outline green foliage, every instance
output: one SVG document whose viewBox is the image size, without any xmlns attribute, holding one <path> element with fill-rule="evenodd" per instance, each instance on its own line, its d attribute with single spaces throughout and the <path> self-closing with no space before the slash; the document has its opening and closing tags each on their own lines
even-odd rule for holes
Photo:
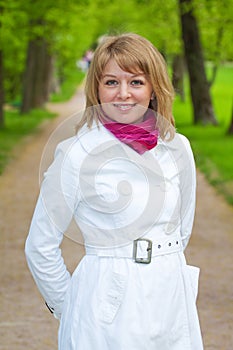
<svg viewBox="0 0 233 350">
<path fill-rule="evenodd" d="M 23 73 L 25 65 L 27 46 L 30 39 L 37 36 L 44 36 L 49 44 L 51 52 L 56 59 L 59 74 L 62 79 L 66 78 L 65 66 L 70 70 L 78 59 L 80 59 L 87 49 L 95 45 L 99 37 L 107 33 L 132 31 L 145 36 L 150 40 L 168 57 L 182 51 L 180 31 L 179 14 L 176 0 L 165 1 L 161 7 L 161 2 L 150 0 L 81 0 L 77 1 L 53 0 L 40 1 L 22 0 L 12 0 L 10 1 L 0 1 L 4 13 L 0 19 L 2 26 L 2 33 L 0 45 L 3 49 L 4 55 L 5 81 L 5 97 L 7 102 L 21 98 Z M 194 0 L 201 31 L 201 35 L 205 52 L 205 57 L 213 61 L 230 60 L 233 56 L 232 45 L 228 45 L 233 41 L 231 28 L 233 13 L 233 0 L 225 0 L 221 2 L 214 0 Z"/>
<path fill-rule="evenodd" d="M 6 165 L 14 156 L 14 147 L 19 144 L 22 139 L 29 134 L 37 133 L 38 127 L 44 120 L 54 118 L 56 115 L 51 113 L 46 110 L 32 110 L 29 114 L 23 115 L 20 114 L 17 108 L 13 108 L 10 110 L 5 111 L 5 125 L 4 129 L 0 129 L 0 173 L 1 175 Z M 62 84 L 60 92 L 52 96 L 52 102 L 58 102 L 68 100 L 73 94 L 84 77 L 84 73 L 80 72 L 76 67 L 73 67 L 72 71 L 67 72 L 68 79 L 65 80 L 64 84 Z M 16 103 L 15 102 L 15 107 L 18 107 Z"/>
<path fill-rule="evenodd" d="M 159 2 L 151 0 L 117 0 L 110 1 L 108 0 L 98 0 L 93 2 L 90 11 L 91 15 L 94 16 L 97 22 L 96 30 L 96 37 L 109 33 L 134 32 L 145 36 L 150 40 L 162 51 L 170 54 L 181 50 L 179 20 L 176 0 L 165 1 L 162 6 Z"/>
<path fill-rule="evenodd" d="M 217 63 L 225 61 L 231 61 L 233 58 L 233 48 L 231 44 L 229 44 L 233 42 L 233 33 L 232 29 L 233 23 L 233 0 L 224 0 L 220 1 L 216 0 L 195 0 L 196 13 L 198 20 L 204 52 L 206 59 L 210 60 Z"/>
<path fill-rule="evenodd" d="M 180 32 L 179 13 L 177 6 L 177 0 L 169 0 L 163 3 L 152 0 L 72 0 L 68 1 L 60 0 L 33 1 L 29 0 L 14 0 L 6 1 L 0 0 L 1 13 L 0 22 L 1 29 L 0 46 L 4 55 L 4 82 L 6 102 L 16 101 L 20 103 L 27 48 L 29 40 L 38 36 L 44 36 L 49 44 L 51 52 L 56 62 L 56 74 L 62 83 L 61 94 L 52 97 L 53 101 L 69 98 L 80 78 L 76 76 L 76 61 L 80 59 L 87 49 L 94 46 L 98 41 L 99 37 L 107 33 L 111 33 L 132 31 L 145 36 L 150 40 L 170 59 L 173 55 L 182 51 L 182 44 Z M 174 110 L 177 122 L 178 131 L 184 132 L 190 139 L 193 145 L 198 165 L 215 184 L 221 189 L 232 180 L 233 171 L 231 164 L 232 137 L 226 137 L 225 133 L 230 120 L 232 105 L 232 68 L 224 66 L 218 72 L 216 81 L 211 89 L 215 111 L 219 123 L 219 127 L 210 127 L 192 126 L 192 109 L 188 91 L 185 105 L 176 98 Z M 233 61 L 233 34 L 232 30 L 233 6 L 233 0 L 194 0 L 195 13 L 198 20 L 205 58 L 213 63 L 218 65 L 221 61 Z M 30 116 L 19 117 L 17 112 L 6 112 L 6 129 L 0 132 L 0 163 L 4 163 L 14 143 L 31 130 L 41 121 L 41 117 L 34 110 Z M 211 67 L 208 66 L 208 76 L 211 77 Z"/>
<path fill-rule="evenodd" d="M 51 52 L 56 58 L 59 73 L 64 80 L 66 73 L 64 67 L 70 68 L 74 66 L 77 59 L 79 59 L 85 51 L 93 43 L 95 36 L 93 33 L 96 27 L 92 25 L 94 16 L 90 16 L 89 8 L 85 1 L 81 2 L 72 1 L 68 2 L 63 0 L 58 1 L 52 0 L 48 0 L 44 2 L 25 0 L 10 0 L 12 1 L 3 3 L 3 15 L 0 19 L 2 27 L 2 33 L 0 46 L 3 50 L 4 56 L 4 76 L 5 98 L 6 102 L 17 99 L 21 99 L 23 76 L 26 61 L 26 57 L 28 42 L 33 38 L 40 36 L 45 37 L 50 47 Z"/>
<path fill-rule="evenodd" d="M 231 117 L 232 99 L 232 92 L 231 88 L 233 79 L 233 67 L 229 65 L 225 65 L 220 68 L 218 72 L 216 82 L 212 90 L 214 105 L 219 125 L 215 126 L 192 125 L 192 112 L 190 99 L 186 83 L 186 102 L 183 104 L 177 96 L 174 105 L 174 113 L 178 132 L 182 133 L 188 137 L 192 145 L 197 165 L 200 170 L 205 174 L 207 178 L 220 192 L 224 194 L 229 203 L 233 204 L 233 137 L 225 135 L 229 125 Z"/>
<path fill-rule="evenodd" d="M 6 101 L 18 98 L 21 92 L 22 77 L 22 73 L 25 65 L 25 60 L 27 44 L 27 26 L 28 18 L 26 14 L 22 9 L 20 5 L 20 1 L 13 0 L 6 2 L 2 2 L 2 15 L 0 19 L 1 25 L 0 47 L 3 51 L 4 67 L 4 78 L 5 97 Z"/>
<path fill-rule="evenodd" d="M 136 28 L 133 29 L 138 28 L 138 33 L 145 36 L 154 43 L 157 48 L 166 55 L 169 55 L 183 51 L 180 38 L 180 29 L 179 16 L 177 4 L 177 0 L 171 0 L 161 3 L 157 1 L 149 0 L 144 5 L 145 1 L 140 1 L 141 5 L 137 11 L 137 19 Z"/>
</svg>

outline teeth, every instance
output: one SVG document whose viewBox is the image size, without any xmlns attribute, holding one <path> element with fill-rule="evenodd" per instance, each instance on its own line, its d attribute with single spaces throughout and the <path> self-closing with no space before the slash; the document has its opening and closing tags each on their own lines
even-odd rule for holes
<svg viewBox="0 0 233 350">
<path fill-rule="evenodd" d="M 124 106 L 119 106 L 117 107 L 123 110 L 126 110 L 130 108 L 132 106 L 126 105 L 122 105 Z"/>
<path fill-rule="evenodd" d="M 114 104 L 114 106 L 122 110 L 126 110 L 129 109 L 135 105 L 133 104 L 126 104 L 128 105 L 124 104 L 125 105 L 118 104 Z"/>
</svg>

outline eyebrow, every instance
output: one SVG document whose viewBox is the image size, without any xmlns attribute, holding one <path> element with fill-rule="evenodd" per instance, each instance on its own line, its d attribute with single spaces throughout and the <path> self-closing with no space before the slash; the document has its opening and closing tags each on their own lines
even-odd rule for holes
<svg viewBox="0 0 233 350">
<path fill-rule="evenodd" d="M 117 78 L 117 75 L 111 74 L 112 73 L 107 73 L 102 76 L 103 78 L 108 77 L 112 77 Z M 135 74 L 129 77 L 134 78 L 140 76 L 145 76 L 145 74 L 143 73 L 139 73 Z"/>
</svg>

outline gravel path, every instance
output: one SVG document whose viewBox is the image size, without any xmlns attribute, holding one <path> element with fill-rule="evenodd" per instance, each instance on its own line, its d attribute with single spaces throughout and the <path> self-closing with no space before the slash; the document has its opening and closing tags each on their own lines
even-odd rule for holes
<svg viewBox="0 0 233 350">
<path fill-rule="evenodd" d="M 57 334 L 58 323 L 48 312 L 27 268 L 24 253 L 24 245 L 39 189 L 39 180 L 38 171 L 43 150 L 54 129 L 55 129 L 74 112 L 83 108 L 84 102 L 82 89 L 81 88 L 69 102 L 61 104 L 49 104 L 49 109 L 59 113 L 58 117 L 54 120 L 43 124 L 37 133 L 26 138 L 16 151 L 16 157 L 9 165 L 4 173 L 0 178 L 0 233 L 1 237 L 0 256 L 0 302 L 1 308 L 0 331 L 0 350 L 57 350 Z M 208 185 L 202 174 L 198 173 L 197 208 L 194 228 L 192 237 L 186 253 L 188 263 L 201 267 L 198 305 L 201 324 L 205 346 L 205 350 L 233 350 L 233 285 L 232 281 L 233 273 L 233 210 L 215 190 Z M 82 246 L 65 237 L 62 246 L 64 258 L 70 271 L 73 271 L 83 254 Z M 74 119 L 70 118 L 69 134 L 72 134 Z M 55 145 L 50 144 L 52 151 L 50 156 L 51 158 Z M 64 136 L 63 130 L 60 126 L 60 135 Z"/>
</svg>

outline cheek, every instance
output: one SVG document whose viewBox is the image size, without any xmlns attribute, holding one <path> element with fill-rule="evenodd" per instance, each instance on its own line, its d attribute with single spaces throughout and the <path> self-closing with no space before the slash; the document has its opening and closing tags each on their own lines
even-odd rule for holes
<svg viewBox="0 0 233 350">
<path fill-rule="evenodd" d="M 101 103 L 105 103 L 109 102 L 113 99 L 114 95 L 114 92 L 108 89 L 104 89 L 103 87 L 100 87 L 98 93 L 99 100 Z"/>
<path fill-rule="evenodd" d="M 145 106 L 145 105 L 149 105 L 149 104 L 151 97 L 151 93 L 147 91 L 140 91 L 138 92 L 133 96 L 141 103 L 141 104 Z"/>
<path fill-rule="evenodd" d="M 149 89 L 145 90 L 143 95 L 142 95 L 145 102 L 145 104 L 149 104 L 151 100 L 152 90 L 153 89 Z"/>
</svg>

